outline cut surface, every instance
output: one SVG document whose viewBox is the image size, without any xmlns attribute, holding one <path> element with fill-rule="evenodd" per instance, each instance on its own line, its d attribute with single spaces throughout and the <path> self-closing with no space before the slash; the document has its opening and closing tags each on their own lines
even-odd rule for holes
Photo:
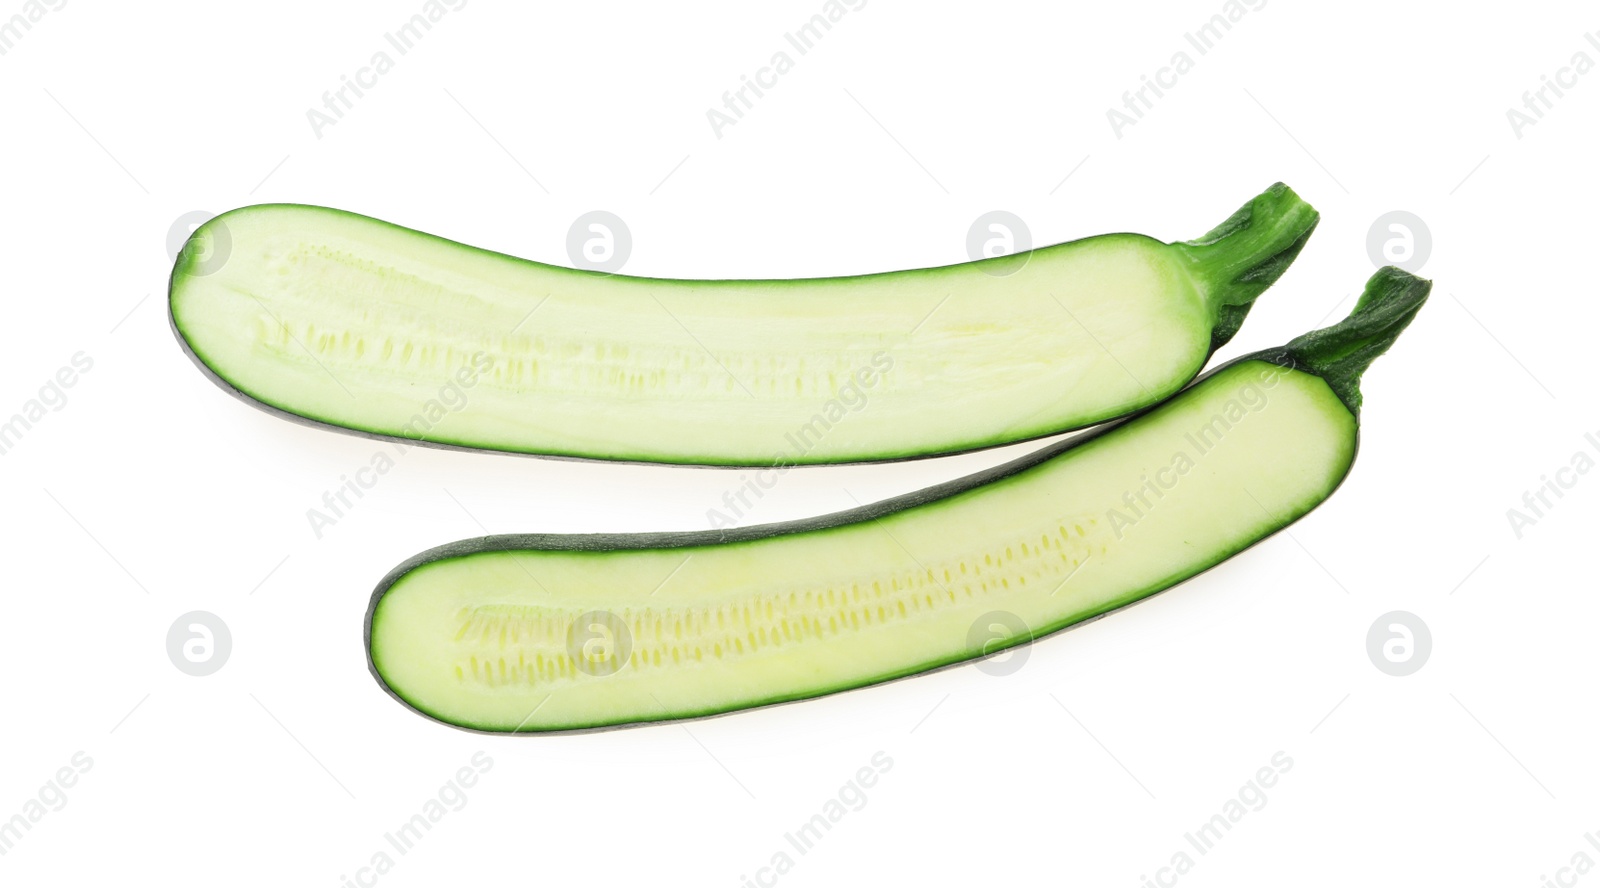
<svg viewBox="0 0 1600 888">
<path fill-rule="evenodd" d="M 491 537 L 443 547 L 402 566 L 378 589 L 369 618 L 369 657 L 386 688 L 414 708 L 446 723 L 489 731 L 576 729 L 706 715 L 861 686 L 969 659 L 1061 629 L 1162 590 L 1225 559 L 1311 510 L 1342 480 L 1354 458 L 1356 419 L 1319 376 L 1251 358 L 1216 371 L 1167 403 L 1088 440 L 1061 445 L 984 476 L 815 522 L 735 531 L 736 542 L 685 546 L 683 535 Z"/>
<path fill-rule="evenodd" d="M 972 449 L 1082 427 L 1144 407 L 1178 390 L 1200 370 L 1221 327 L 1232 327 L 1303 243 L 1317 215 L 1284 187 L 1256 199 L 1261 208 L 1214 242 L 1171 245 L 1137 235 L 1107 235 L 965 265 L 862 276 L 788 281 L 677 281 L 598 274 L 514 259 L 340 211 L 293 205 L 251 206 L 216 217 L 194 233 L 174 269 L 170 302 L 174 328 L 197 360 L 228 387 L 263 405 L 314 421 L 368 433 L 485 449 L 607 459 L 735 465 L 864 461 Z"/>
</svg>

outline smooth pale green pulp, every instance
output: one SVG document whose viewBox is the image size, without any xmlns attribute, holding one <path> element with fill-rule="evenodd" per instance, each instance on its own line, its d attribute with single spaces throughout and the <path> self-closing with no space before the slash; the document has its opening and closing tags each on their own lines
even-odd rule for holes
<svg viewBox="0 0 1600 888">
<path fill-rule="evenodd" d="M 173 324 L 186 346 L 224 385 L 263 405 L 314 421 L 369 433 L 486 449 L 607 459 L 734 465 L 826 463 L 897 458 L 978 448 L 1083 427 L 1149 405 L 1183 387 L 1293 257 L 1316 222 L 1316 212 L 1278 184 L 1201 241 L 1171 245 L 1138 235 L 1109 235 L 1038 249 L 1012 274 L 1017 256 L 940 268 L 850 277 L 786 281 L 680 281 L 581 272 L 507 257 L 340 211 L 293 205 L 248 206 L 213 219 L 194 233 L 174 269 L 170 299 Z M 442 410 L 430 403 L 465 369 L 472 380 Z"/>
<path fill-rule="evenodd" d="M 1000 645 L 1019 643 L 1147 596 L 1210 567 L 1308 512 L 1342 480 L 1353 460 L 1358 423 L 1321 377 L 1256 359 L 1220 369 L 1162 406 L 1014 475 L 926 503 L 849 524 L 722 545 L 632 549 L 614 541 L 588 544 L 608 551 L 557 551 L 529 548 L 439 558 L 406 571 L 376 599 L 370 622 L 370 661 L 385 685 L 414 708 L 448 723 L 490 731 L 575 729 L 694 716 L 813 696 L 902 676 L 978 656 L 970 635 L 975 619 L 997 610 L 1019 615 L 1030 629 Z M 569 648 L 569 630 L 580 615 L 597 610 L 615 614 L 627 627 L 632 653 L 625 665 L 599 660 L 601 675 L 579 670 Z"/>
</svg>

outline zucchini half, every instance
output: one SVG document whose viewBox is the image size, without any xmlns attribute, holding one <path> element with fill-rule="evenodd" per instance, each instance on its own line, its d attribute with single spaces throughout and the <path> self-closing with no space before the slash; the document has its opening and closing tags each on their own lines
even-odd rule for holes
<svg viewBox="0 0 1600 888">
<path fill-rule="evenodd" d="M 365 617 L 369 667 L 382 688 L 413 710 L 447 724 L 490 733 L 571 731 L 698 717 L 829 694 L 972 660 L 1083 622 L 1158 593 L 1221 562 L 1287 526 L 1325 500 L 1347 475 L 1357 451 L 1360 375 L 1415 316 L 1432 285 L 1389 267 L 1374 275 L 1350 317 L 1331 327 L 1220 366 L 1168 401 L 1138 415 L 973 476 L 845 512 L 796 522 L 721 531 L 632 535 L 504 535 L 465 540 L 424 552 L 395 568 L 377 587 Z"/>
<path fill-rule="evenodd" d="M 298 205 L 254 205 L 220 215 L 194 231 L 176 261 L 168 294 L 172 327 L 190 356 L 221 387 L 280 415 L 362 434 L 444 446 L 578 458 L 730 466 L 819 464 L 900 459 L 984 448 L 1085 427 L 1150 405 L 1179 390 L 1238 329 L 1253 301 L 1291 264 L 1319 217 L 1287 187 L 1277 183 L 1201 239 L 1172 245 L 1133 233 L 1098 236 L 1010 256 L 933 269 L 807 280 L 663 280 L 572 270 L 509 257 L 341 211 Z"/>
</svg>

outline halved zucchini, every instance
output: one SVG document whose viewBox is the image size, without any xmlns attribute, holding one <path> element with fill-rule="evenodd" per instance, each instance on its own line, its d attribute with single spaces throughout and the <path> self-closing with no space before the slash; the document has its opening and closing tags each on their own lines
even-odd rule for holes
<svg viewBox="0 0 1600 888">
<path fill-rule="evenodd" d="M 958 663 L 1035 639 L 1155 594 L 1218 563 L 1290 524 L 1322 502 L 1344 479 L 1356 454 L 1360 375 L 1413 318 L 1431 285 L 1392 267 L 1375 274 L 1351 316 L 1332 327 L 1221 366 L 1165 403 L 1091 436 L 1063 442 L 989 471 L 872 505 L 812 520 L 724 531 L 630 535 L 510 535 L 464 540 L 423 553 L 396 568 L 377 586 L 365 621 L 369 663 L 380 684 L 408 707 L 447 724 L 492 732 L 573 730 L 696 717 L 831 693 Z M 1003 639 L 972 629 L 1011 625 Z"/>
<path fill-rule="evenodd" d="M 1293 260 L 1317 222 L 1318 213 L 1278 183 L 1200 240 L 1171 244 L 1132 234 L 1105 235 L 964 265 L 850 277 L 782 281 L 649 279 L 574 270 L 512 258 L 341 211 L 296 205 L 257 205 L 222 214 L 196 230 L 176 261 L 170 291 L 171 319 L 181 343 L 216 382 L 260 407 L 336 428 L 445 446 L 586 458 L 719 465 L 811 464 L 894 459 L 982 448 L 1084 427 L 1160 401 L 1194 377 L 1212 351 L 1234 335 L 1253 301 Z"/>
</svg>

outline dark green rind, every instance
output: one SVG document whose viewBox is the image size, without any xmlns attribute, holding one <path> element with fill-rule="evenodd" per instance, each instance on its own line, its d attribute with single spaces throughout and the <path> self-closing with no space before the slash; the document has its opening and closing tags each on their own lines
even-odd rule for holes
<svg viewBox="0 0 1600 888">
<path fill-rule="evenodd" d="M 1425 303 L 1431 290 L 1432 282 L 1412 275 L 1396 267 L 1390 266 L 1381 269 L 1369 280 L 1351 315 L 1331 327 L 1305 334 L 1291 341 L 1286 347 L 1296 365 L 1324 378 L 1354 416 L 1358 415 L 1362 400 L 1359 379 L 1375 359 L 1387 351 Z"/>
<path fill-rule="evenodd" d="M 1318 214 L 1283 183 L 1276 183 L 1200 239 L 1166 245 L 1182 251 L 1216 314 L 1207 358 L 1236 334 L 1255 298 L 1283 274 L 1315 227 Z M 376 440 L 450 450 L 507 454 L 568 461 L 592 461 L 644 465 L 679 465 L 725 469 L 746 469 L 767 463 L 698 457 L 676 462 L 639 453 L 600 454 L 487 446 L 464 440 L 435 440 L 350 426 L 331 418 L 302 411 L 239 386 L 221 375 L 185 335 L 173 306 L 178 286 L 199 259 L 197 242 L 201 229 L 220 224 L 226 232 L 226 217 L 262 208 L 291 207 L 354 218 L 509 262 L 577 276 L 612 277 L 605 273 L 550 265 L 464 244 L 393 223 L 337 209 L 295 204 L 264 204 L 238 208 L 215 217 L 193 233 L 180 251 L 169 278 L 168 323 L 185 354 L 215 385 L 246 404 L 295 423 Z M 1135 407 L 1124 413 L 1105 413 L 1067 427 L 1047 429 L 1017 437 L 1002 435 L 949 449 L 933 451 L 908 449 L 883 452 L 851 460 L 826 461 L 797 457 L 789 465 L 848 465 L 910 461 L 982 451 L 1084 429 L 1145 408 Z M 731 283 L 754 285 L 869 278 L 941 271 L 941 267 L 792 280 L 683 280 L 637 277 L 665 286 Z M 1105 237 L 1145 237 L 1141 235 L 1105 234 L 1040 248 L 1040 252 Z M 1151 391 L 1153 403 L 1180 390 L 1184 382 L 1169 389 Z M 1001 256 L 966 264 L 1004 263 L 1016 257 Z"/>
<path fill-rule="evenodd" d="M 1191 263 L 1191 273 L 1205 290 L 1216 312 L 1211 348 L 1213 352 L 1229 341 L 1238 332 L 1255 299 L 1280 277 L 1297 256 L 1319 223 L 1320 214 L 1280 181 L 1250 201 L 1214 229 L 1196 240 L 1174 244 Z"/>
<path fill-rule="evenodd" d="M 594 552 L 598 557 L 616 550 L 689 548 L 750 543 L 778 535 L 835 531 L 956 496 L 979 487 L 1013 481 L 1027 471 L 1067 453 L 1089 447 L 1114 445 L 1116 431 L 1196 390 L 1201 384 L 1244 362 L 1261 360 L 1320 377 L 1327 371 L 1352 389 L 1363 370 L 1390 345 L 1425 298 L 1427 282 L 1388 268 L 1369 281 L 1368 291 L 1349 318 L 1323 331 L 1296 338 L 1295 344 L 1324 337 L 1346 343 L 1359 338 L 1349 330 L 1365 329 L 1367 345 L 1382 341 L 1382 348 L 1346 350 L 1337 355 L 1311 345 L 1302 352 L 1291 345 L 1243 356 L 1208 372 L 1176 397 L 1073 439 L 1057 443 L 988 470 L 858 508 L 802 520 L 752 527 L 693 532 L 634 534 L 529 534 L 488 536 L 457 541 L 417 554 L 388 572 L 373 592 L 362 624 L 369 671 L 384 691 L 420 715 L 461 730 L 495 734 L 537 734 L 578 733 L 704 718 L 829 695 L 962 665 L 1090 622 L 1172 588 L 1255 546 L 1297 521 L 1331 496 L 1348 476 L 1359 449 L 1359 417 L 1354 407 L 1349 408 L 1355 423 L 1348 464 L 1324 492 L 1287 513 L 1274 516 L 1270 528 L 1246 544 L 1145 587 L 1131 591 L 1099 609 L 1067 617 L 988 651 L 929 661 L 889 674 L 838 686 L 777 694 L 758 702 L 701 711 L 670 713 L 659 719 L 585 724 L 514 732 L 452 722 L 410 700 L 388 684 L 377 665 L 372 645 L 373 622 L 382 596 L 405 575 L 429 564 L 484 553 L 529 550 Z"/>
</svg>

